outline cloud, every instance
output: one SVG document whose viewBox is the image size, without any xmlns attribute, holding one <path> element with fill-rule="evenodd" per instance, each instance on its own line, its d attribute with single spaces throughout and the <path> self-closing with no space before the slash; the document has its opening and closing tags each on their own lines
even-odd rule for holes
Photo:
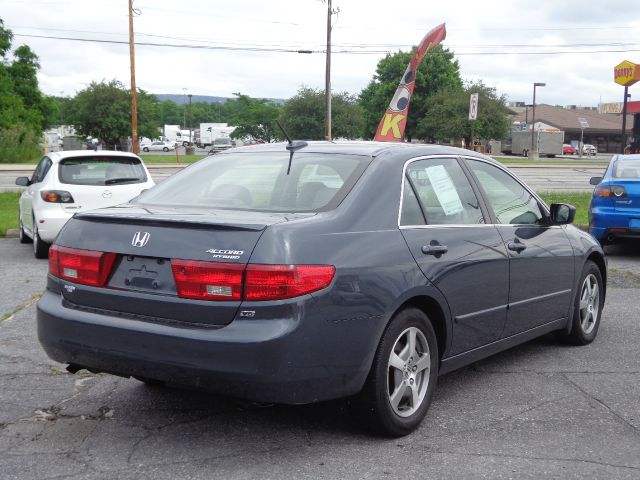
<svg viewBox="0 0 640 480">
<path fill-rule="evenodd" d="M 594 52 L 598 50 L 640 50 L 635 36 L 640 24 L 633 1 L 617 0 L 586 6 L 583 1 L 571 0 L 562 2 L 543 0 L 533 3 L 491 0 L 480 3 L 467 0 L 434 3 L 415 0 L 392 3 L 380 0 L 333 0 L 334 6 L 341 8 L 333 29 L 334 50 L 367 50 L 396 51 L 418 43 L 427 30 L 446 20 L 449 34 L 444 44 L 457 53 L 464 79 L 482 79 L 512 100 L 530 102 L 533 82 L 548 83 L 537 92 L 542 103 L 596 105 L 601 97 L 606 101 L 620 101 L 623 90 L 612 81 L 613 66 L 625 59 L 640 61 L 640 52 Z M 135 5 L 143 13 L 134 19 L 137 42 L 221 45 L 228 47 L 281 48 L 324 50 L 326 35 L 326 4 L 316 0 L 281 0 L 277 2 L 242 0 L 227 3 L 198 0 L 177 3 L 167 0 L 136 0 Z M 136 50 L 136 75 L 138 87 L 157 93 L 182 93 L 183 88 L 194 94 L 229 96 L 238 91 L 256 97 L 289 98 L 303 85 L 324 89 L 325 56 L 321 53 L 309 54 L 193 49 L 137 45 Z M 2 18 L 15 33 L 128 41 L 128 21 L 126 2 L 111 0 L 23 0 L 3 3 Z M 97 44 L 15 36 L 16 43 L 28 43 L 40 57 L 42 68 L 39 78 L 45 93 L 72 95 L 92 81 L 116 78 L 129 85 L 129 54 L 127 44 Z M 357 93 L 369 83 L 383 54 L 335 53 L 332 57 L 332 89 Z M 522 52 L 548 52 L 527 55 Z"/>
</svg>

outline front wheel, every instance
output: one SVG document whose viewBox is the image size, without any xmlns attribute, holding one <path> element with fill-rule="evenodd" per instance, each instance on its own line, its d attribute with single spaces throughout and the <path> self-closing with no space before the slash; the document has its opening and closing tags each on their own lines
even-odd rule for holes
<svg viewBox="0 0 640 480">
<path fill-rule="evenodd" d="M 170 151 L 169 150 L 168 147 L 163 147 L 163 151 L 166 152 Z"/>
<path fill-rule="evenodd" d="M 574 310 L 572 320 L 571 332 L 562 336 L 567 342 L 576 345 L 585 345 L 591 343 L 595 338 L 597 334 L 600 322 L 602 310 L 604 305 L 604 286 L 601 273 L 597 265 L 591 261 L 587 261 L 584 267 L 576 292 L 576 296 L 574 300 Z"/>
<path fill-rule="evenodd" d="M 438 348 L 436 336 L 428 317 L 420 310 L 413 308 L 408 308 L 395 315 L 383 335 L 375 355 L 372 367 L 363 389 L 353 404 L 355 415 L 360 418 L 365 426 L 380 434 L 395 437 L 407 435 L 417 428 L 426 414 L 436 385 L 438 372 Z"/>
<path fill-rule="evenodd" d="M 147 147 L 143 147 L 143 151 L 145 152 L 149 152 L 149 148 Z"/>
</svg>

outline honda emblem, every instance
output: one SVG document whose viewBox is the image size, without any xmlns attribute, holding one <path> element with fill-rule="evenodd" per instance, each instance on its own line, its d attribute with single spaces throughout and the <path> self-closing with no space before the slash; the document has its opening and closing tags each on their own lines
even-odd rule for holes
<svg viewBox="0 0 640 480">
<path fill-rule="evenodd" d="M 148 242 L 150 238 L 150 234 L 147 232 L 136 232 L 133 237 L 131 244 L 135 247 L 144 247 Z"/>
</svg>

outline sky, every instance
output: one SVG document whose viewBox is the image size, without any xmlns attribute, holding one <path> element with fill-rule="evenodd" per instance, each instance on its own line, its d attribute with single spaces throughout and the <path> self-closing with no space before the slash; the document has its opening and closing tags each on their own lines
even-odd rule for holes
<svg viewBox="0 0 640 480">
<path fill-rule="evenodd" d="M 533 2 L 498 0 L 400 1 L 366 0 L 333 0 L 333 8 L 340 11 L 332 17 L 331 89 L 357 94 L 370 82 L 380 59 L 388 52 L 410 49 L 434 26 L 446 22 L 448 34 L 443 44 L 457 55 L 463 80 L 482 80 L 512 101 L 532 102 L 533 82 L 547 83 L 537 89 L 536 102 L 561 105 L 596 106 L 600 102 L 622 102 L 623 88 L 613 82 L 613 67 L 625 59 L 640 64 L 640 4 L 635 0 L 537 0 Z M 320 0 L 233 0 L 134 0 L 136 42 L 156 45 L 136 45 L 136 80 L 138 87 L 152 93 L 187 93 L 230 97 L 236 92 L 259 98 L 291 98 L 301 86 L 324 89 L 327 3 Z M 40 85 L 45 94 L 71 96 L 93 81 L 117 79 L 130 86 L 127 0 L 0 0 L 0 17 L 14 33 L 14 46 L 27 43 L 41 59 Z M 103 43 L 37 38 L 32 36 L 80 38 L 124 43 Z M 629 93 L 640 101 L 640 84 L 630 87 Z M 165 44 L 196 46 L 196 48 L 172 47 Z M 300 54 L 297 50 L 313 50 L 312 54 Z"/>
</svg>

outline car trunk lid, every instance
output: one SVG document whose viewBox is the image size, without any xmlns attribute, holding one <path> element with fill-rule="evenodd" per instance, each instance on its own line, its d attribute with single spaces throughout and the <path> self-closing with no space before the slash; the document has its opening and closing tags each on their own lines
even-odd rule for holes
<svg viewBox="0 0 640 480">
<path fill-rule="evenodd" d="M 89 212 L 76 214 L 61 232 L 55 243 L 63 247 L 115 253 L 116 257 L 108 279 L 103 287 L 77 285 L 63 286 L 62 293 L 65 299 L 77 307 L 117 312 L 143 320 L 162 322 L 177 322 L 184 325 L 201 326 L 220 326 L 231 323 L 242 300 L 202 300 L 179 297 L 174 269 L 180 260 L 204 261 L 216 268 L 243 270 L 264 230 L 271 225 L 309 214 L 279 214 L 217 210 L 207 211 L 192 209 L 152 209 L 128 205 Z"/>
</svg>

